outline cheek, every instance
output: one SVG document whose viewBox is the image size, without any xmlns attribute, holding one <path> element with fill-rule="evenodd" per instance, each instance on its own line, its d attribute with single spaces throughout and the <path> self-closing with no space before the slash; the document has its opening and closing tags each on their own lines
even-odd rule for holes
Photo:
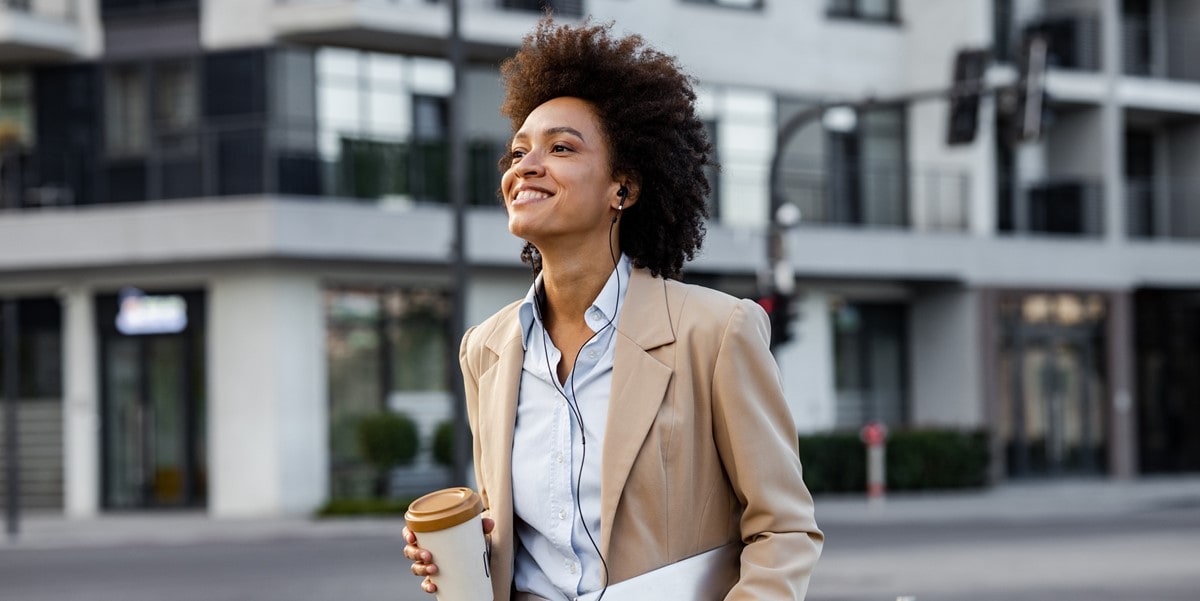
<svg viewBox="0 0 1200 601">
<path fill-rule="evenodd" d="M 511 168 L 502 173 L 501 186 L 501 190 L 505 203 L 510 199 L 511 195 L 510 193 L 515 183 L 515 177 Z"/>
</svg>

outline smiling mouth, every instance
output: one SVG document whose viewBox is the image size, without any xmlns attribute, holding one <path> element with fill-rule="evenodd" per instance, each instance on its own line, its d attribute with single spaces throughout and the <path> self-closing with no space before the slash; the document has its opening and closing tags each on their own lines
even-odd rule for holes
<svg viewBox="0 0 1200 601">
<path fill-rule="evenodd" d="M 524 201 L 539 200 L 548 198 L 552 195 L 547 192 L 531 189 L 523 189 L 516 194 L 513 200 L 515 201 Z"/>
</svg>

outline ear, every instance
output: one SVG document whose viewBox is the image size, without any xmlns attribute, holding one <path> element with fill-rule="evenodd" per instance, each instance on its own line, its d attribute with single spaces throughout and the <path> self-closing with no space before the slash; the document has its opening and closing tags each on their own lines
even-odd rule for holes
<svg viewBox="0 0 1200 601">
<path fill-rule="evenodd" d="M 630 178 L 618 177 L 614 182 L 616 185 L 616 192 L 610 204 L 613 209 L 621 210 L 627 209 L 636 203 L 640 195 L 640 187 L 634 179 Z"/>
</svg>

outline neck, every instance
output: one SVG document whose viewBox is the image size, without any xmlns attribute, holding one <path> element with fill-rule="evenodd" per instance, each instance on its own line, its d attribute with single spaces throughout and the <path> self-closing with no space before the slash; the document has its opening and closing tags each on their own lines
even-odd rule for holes
<svg viewBox="0 0 1200 601">
<path fill-rule="evenodd" d="M 565 325 L 576 322 L 585 326 L 584 315 L 609 279 L 613 269 L 613 265 L 607 253 L 604 258 L 577 256 L 572 260 L 555 260 L 543 255 L 542 260 L 542 279 L 548 315 L 543 317 L 554 323 Z"/>
</svg>

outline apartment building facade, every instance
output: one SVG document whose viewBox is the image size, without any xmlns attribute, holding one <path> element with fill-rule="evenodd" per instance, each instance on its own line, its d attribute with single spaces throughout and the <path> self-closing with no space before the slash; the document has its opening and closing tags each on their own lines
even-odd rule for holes
<svg viewBox="0 0 1200 601">
<path fill-rule="evenodd" d="M 215 516 L 303 514 L 332 497 L 365 495 L 370 474 L 354 444 L 355 422 L 378 410 L 402 411 L 418 421 L 424 450 L 416 464 L 395 472 L 397 491 L 442 486 L 448 474 L 429 457 L 433 431 L 453 415 L 449 381 L 457 375 L 450 335 L 452 214 L 446 205 L 448 97 L 465 94 L 469 174 L 467 322 L 474 323 L 525 292 L 531 281 L 496 200 L 496 161 L 510 131 L 501 117 L 498 67 L 549 4 L 567 21 L 592 15 L 678 56 L 696 77 L 699 102 L 718 154 L 708 240 L 685 278 L 749 298 L 761 294 L 774 153 L 783 154 L 777 189 L 802 217 L 785 235 L 788 262 L 797 276 L 792 340 L 777 349 L 789 404 L 801 432 L 852 429 L 876 419 L 895 427 L 981 427 L 992 434 L 994 477 L 1131 476 L 1200 469 L 1200 450 L 1186 433 L 1200 421 L 1200 228 L 1200 73 L 1193 63 L 1200 12 L 1183 0 L 461 0 L 468 66 L 459 91 L 445 54 L 449 6 L 433 0 L 0 0 L 0 296 L 16 300 L 19 313 L 20 421 L 25 504 L 83 516 L 110 510 L 203 506 Z M 1037 141 L 1015 141 L 1007 94 L 984 95 L 973 141 L 948 146 L 946 100 L 903 100 L 914 91 L 946 88 L 958 50 L 990 48 L 988 80 L 999 87 L 1017 80 L 1022 41 L 1033 32 L 1048 38 L 1047 125 Z M 798 114 L 810 118 L 777 150 L 778 127 Z"/>
</svg>

